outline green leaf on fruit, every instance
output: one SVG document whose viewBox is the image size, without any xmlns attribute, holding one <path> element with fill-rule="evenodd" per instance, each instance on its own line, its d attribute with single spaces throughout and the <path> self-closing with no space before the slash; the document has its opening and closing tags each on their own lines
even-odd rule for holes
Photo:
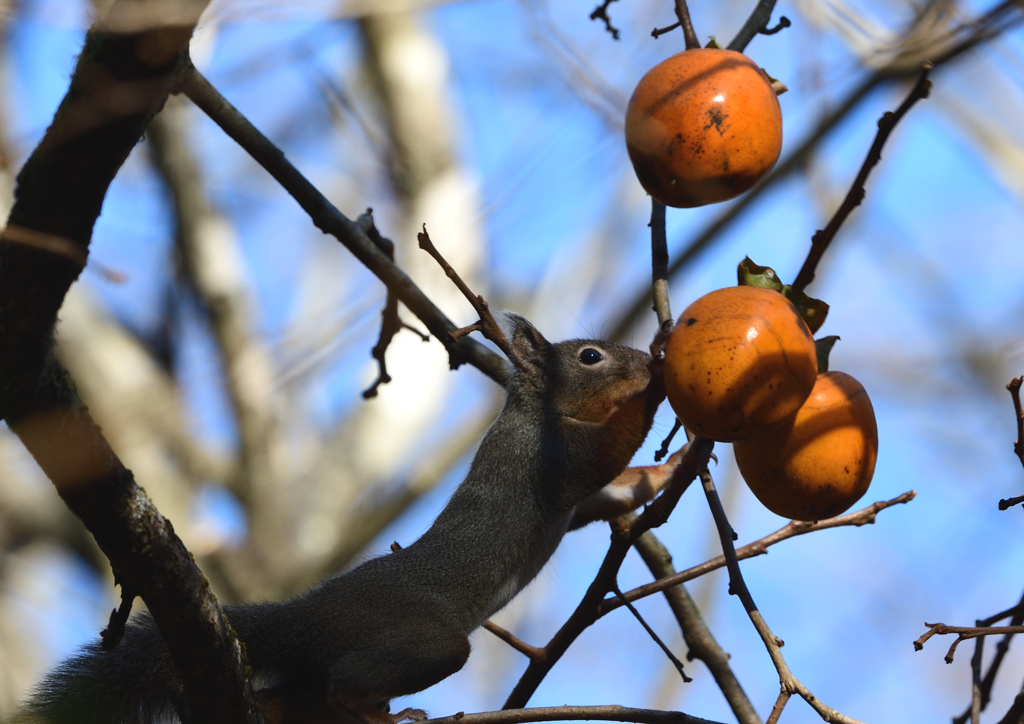
<svg viewBox="0 0 1024 724">
<path fill-rule="evenodd" d="M 703 47 L 706 49 L 725 49 L 718 42 L 715 36 L 711 35 L 708 43 Z"/>
<path fill-rule="evenodd" d="M 738 285 L 765 288 L 782 293 L 784 286 L 776 273 L 772 268 L 758 265 L 746 256 L 737 268 Z"/>
<path fill-rule="evenodd" d="M 737 268 L 738 285 L 765 288 L 780 292 L 792 302 L 807 325 L 813 335 L 824 323 L 830 305 L 822 301 L 812 298 L 801 292 L 794 292 L 790 285 L 784 285 L 772 268 L 758 265 L 746 256 Z"/>
<path fill-rule="evenodd" d="M 835 343 L 840 340 L 840 336 L 832 335 L 815 340 L 818 369 L 818 373 L 821 374 L 828 372 L 829 366 L 829 355 Z"/>
</svg>

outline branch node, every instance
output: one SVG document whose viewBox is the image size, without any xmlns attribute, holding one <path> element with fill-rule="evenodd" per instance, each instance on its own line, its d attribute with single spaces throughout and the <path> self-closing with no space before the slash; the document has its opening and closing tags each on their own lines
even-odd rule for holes
<svg viewBox="0 0 1024 724">
<path fill-rule="evenodd" d="M 620 31 L 614 27 L 607 11 L 610 4 L 617 0 L 605 0 L 588 16 L 592 21 L 600 19 L 604 22 L 606 30 L 616 41 L 620 39 Z"/>
<path fill-rule="evenodd" d="M 790 27 L 792 23 L 786 16 L 780 16 L 778 24 L 772 28 L 765 27 L 758 30 L 758 33 L 763 35 L 770 36 L 775 34 L 786 28 Z"/>
</svg>

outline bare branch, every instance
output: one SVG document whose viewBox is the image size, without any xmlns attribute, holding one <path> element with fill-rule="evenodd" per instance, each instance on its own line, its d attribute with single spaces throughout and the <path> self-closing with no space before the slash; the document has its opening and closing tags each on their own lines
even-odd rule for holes
<svg viewBox="0 0 1024 724">
<path fill-rule="evenodd" d="M 623 603 L 652 639 L 662 650 L 678 672 L 685 683 L 692 683 L 692 678 L 688 676 L 685 672 L 683 663 L 674 654 L 646 621 L 633 605 L 624 598 L 621 591 L 616 583 L 613 587 L 613 591 L 617 597 Z"/>
<path fill-rule="evenodd" d="M 686 0 L 675 0 L 675 11 L 683 31 L 687 50 L 701 49 L 701 45 L 692 24 L 689 11 Z"/>
<path fill-rule="evenodd" d="M 533 646 L 523 641 L 504 628 L 490 621 L 486 621 L 483 625 L 483 628 L 490 632 L 513 648 L 526 656 L 532 660 L 542 660 L 544 657 L 544 650 Z"/>
<path fill-rule="evenodd" d="M 931 624 L 925 623 L 929 630 L 913 643 L 916 651 L 922 650 L 925 643 L 934 635 L 958 634 L 958 638 L 954 642 L 944 658 L 947 664 L 953 663 L 955 651 L 960 642 L 981 636 L 997 634 L 1011 634 L 1024 633 L 1024 625 L 1008 626 L 986 626 L 966 627 L 950 626 L 940 623 Z"/>
<path fill-rule="evenodd" d="M 873 524 L 880 511 L 898 504 L 907 503 L 915 497 L 916 491 L 910 491 L 887 501 L 879 501 L 858 511 L 818 522 L 792 521 L 782 528 L 773 533 L 736 550 L 738 559 L 743 560 L 767 553 L 770 546 L 790 538 L 829 528 Z M 697 578 L 726 565 L 726 556 L 719 556 L 714 559 L 667 577 L 625 592 L 624 596 L 631 602 L 665 590 L 675 585 Z M 600 609 L 602 616 L 619 607 L 617 598 L 607 598 Z"/>
<path fill-rule="evenodd" d="M 484 337 L 495 343 L 510 360 L 515 361 L 516 356 L 511 344 L 490 311 L 487 301 L 480 295 L 475 295 L 454 269 L 437 250 L 431 240 L 424 224 L 423 229 L 418 235 L 420 248 L 424 250 L 434 258 L 459 290 L 472 305 L 479 316 L 479 321 L 475 324 L 452 332 L 451 337 L 455 340 L 471 331 L 480 331 Z"/>
<path fill-rule="evenodd" d="M 261 720 L 242 665 L 241 649 L 191 555 L 121 463 L 78 398 L 72 381 L 52 356 L 52 335 L 56 314 L 82 266 L 65 255 L 42 253 L 28 244 L 0 244 L 0 415 L 25 444 L 69 507 L 81 518 L 109 559 L 119 581 L 144 597 L 167 643 L 185 689 L 189 722 L 257 722 Z M 183 3 L 149 0 L 118 3 L 86 36 L 69 88 L 46 134 L 20 173 L 18 196 L 6 225 L 72 241 L 85 254 L 109 184 L 166 98 L 186 60 L 191 33 L 206 2 Z M 174 28 L 162 23 L 174 15 Z"/>
<path fill-rule="evenodd" d="M 813 279 L 817 265 L 842 225 L 855 208 L 860 205 L 866 194 L 865 185 L 868 175 L 881 159 L 881 151 L 892 130 L 916 102 L 929 96 L 931 85 L 929 76 L 933 66 L 931 62 L 925 62 L 922 66 L 919 79 L 907 97 L 895 112 L 886 112 L 878 122 L 878 132 L 866 158 L 850 190 L 841 205 L 825 228 L 814 233 L 811 250 L 792 286 L 793 292 L 802 292 Z"/>
<path fill-rule="evenodd" d="M 524 709 L 507 709 L 500 711 L 471 714 L 460 713 L 449 717 L 425 720 L 422 724 L 522 724 L 527 722 L 584 720 L 634 722 L 641 724 L 721 724 L 712 721 L 678 712 L 660 711 L 613 706 L 575 706 L 543 707 Z"/>
<path fill-rule="evenodd" d="M 183 92 L 278 181 L 309 215 L 317 228 L 334 236 L 362 263 L 394 292 L 398 297 L 448 349 L 452 369 L 468 361 L 503 386 L 511 374 L 510 364 L 476 340 L 464 337 L 453 343 L 449 334 L 458 328 L 412 281 L 407 275 L 384 255 L 369 239 L 359 225 L 346 217 L 336 208 L 285 158 L 283 154 L 240 113 L 194 68 L 190 68 L 183 79 L 180 87 Z"/>
<path fill-rule="evenodd" d="M 761 720 L 729 665 L 729 656 L 719 645 L 705 623 L 695 602 L 682 583 L 664 590 L 666 599 L 678 622 L 689 651 L 687 659 L 699 659 L 707 666 L 740 724 L 760 724 Z M 662 579 L 675 573 L 670 553 L 652 532 L 647 532 L 635 541 L 636 549 L 655 578 Z M 623 594 L 617 594 L 616 600 L 625 601 Z"/>
<path fill-rule="evenodd" d="M 739 597 L 755 629 L 760 636 L 779 674 L 781 694 L 798 694 L 827 722 L 838 722 L 842 724 L 863 724 L 827 706 L 792 674 L 781 652 L 783 641 L 774 635 L 758 609 L 743 579 L 733 542 L 733 531 L 729 523 L 710 474 L 705 466 L 699 474 L 717 526 L 729 572 L 730 592 Z M 785 705 L 785 700 L 780 696 L 781 707 Z"/>
<path fill-rule="evenodd" d="M 743 52 L 750 41 L 759 33 L 763 33 L 770 19 L 777 0 L 760 0 L 740 30 L 727 47 L 732 51 Z"/>
</svg>

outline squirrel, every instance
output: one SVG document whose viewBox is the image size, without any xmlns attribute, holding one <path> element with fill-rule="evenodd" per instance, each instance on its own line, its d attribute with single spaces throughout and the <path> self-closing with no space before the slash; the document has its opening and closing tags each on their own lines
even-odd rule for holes
<svg viewBox="0 0 1024 724">
<path fill-rule="evenodd" d="M 289 601 L 225 605 L 226 615 L 244 645 L 267 724 L 356 722 L 383 724 L 426 718 L 426 713 L 412 708 L 390 715 L 387 705 L 392 698 L 419 692 L 463 668 L 471 650 L 468 635 L 517 595 L 542 569 L 566 532 L 598 520 L 608 520 L 651 501 L 663 487 L 681 458 L 682 450 L 661 465 L 625 469 L 649 431 L 664 392 L 657 360 L 638 350 L 608 342 L 578 339 L 551 344 L 524 317 L 508 314 L 515 372 L 507 384 L 504 408 L 481 441 L 467 475 L 429 529 L 414 543 L 325 580 Z M 16 718 L 18 724 L 135 724 L 176 721 L 182 695 L 168 651 L 152 618 L 142 613 L 129 622 L 122 641 L 111 652 L 91 643 L 47 675 Z"/>
</svg>

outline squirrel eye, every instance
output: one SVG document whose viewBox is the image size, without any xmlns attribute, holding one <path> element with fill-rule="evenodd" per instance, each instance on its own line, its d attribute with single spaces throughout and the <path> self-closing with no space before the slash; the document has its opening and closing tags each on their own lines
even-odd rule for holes
<svg viewBox="0 0 1024 724">
<path fill-rule="evenodd" d="M 605 359 L 604 355 L 597 349 L 588 347 L 580 351 L 579 358 L 579 362 L 585 365 L 593 365 L 599 363 Z"/>
</svg>

